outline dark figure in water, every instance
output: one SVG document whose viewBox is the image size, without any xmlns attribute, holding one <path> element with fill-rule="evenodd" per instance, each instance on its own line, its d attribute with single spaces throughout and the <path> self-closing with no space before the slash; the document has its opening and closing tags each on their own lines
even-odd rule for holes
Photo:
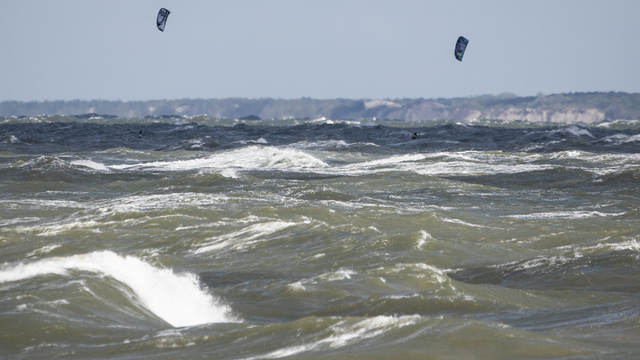
<svg viewBox="0 0 640 360">
<path fill-rule="evenodd" d="M 141 130 L 138 135 L 138 138 L 141 139 L 142 138 L 142 134 L 143 134 L 142 130 Z"/>
<path fill-rule="evenodd" d="M 418 138 L 417 137 L 417 132 L 415 132 L 412 137 L 414 139 Z"/>
</svg>

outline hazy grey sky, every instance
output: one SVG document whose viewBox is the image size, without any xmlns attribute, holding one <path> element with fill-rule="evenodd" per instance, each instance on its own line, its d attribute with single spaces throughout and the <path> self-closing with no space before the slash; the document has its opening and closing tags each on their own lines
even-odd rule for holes
<svg viewBox="0 0 640 360">
<path fill-rule="evenodd" d="M 131 100 L 244 97 L 299 98 L 414 98 L 455 97 L 512 92 L 520 96 L 566 92 L 607 91 L 640 92 L 640 0 L 448 0 L 438 1 L 416 0 L 117 0 L 0 0 L 0 100 L 65 100 L 80 99 Z M 456 40 L 461 34 L 470 40 L 463 62 L 454 59 L 453 51 Z M 162 6 L 171 11 L 164 34 L 155 27 L 156 14 Z"/>
</svg>

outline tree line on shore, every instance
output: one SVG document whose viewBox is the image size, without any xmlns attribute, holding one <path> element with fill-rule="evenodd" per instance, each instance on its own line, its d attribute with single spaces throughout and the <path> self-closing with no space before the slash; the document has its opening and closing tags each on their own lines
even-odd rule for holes
<svg viewBox="0 0 640 360">
<path fill-rule="evenodd" d="M 0 117 L 52 115 L 83 116 L 87 114 L 128 118 L 207 115 L 212 117 L 235 119 L 239 118 L 258 119 L 316 119 L 324 117 L 330 119 L 385 119 L 407 121 L 439 119 L 459 121 L 469 121 L 475 119 L 517 120 L 565 122 L 593 122 L 617 120 L 640 120 L 640 93 L 608 92 L 587 92 L 520 97 L 509 93 L 462 98 L 412 99 L 313 99 L 304 97 L 299 99 L 243 98 L 162 100 L 134 101 L 82 100 L 33 101 L 29 102 L 13 101 L 0 101 Z"/>
</svg>

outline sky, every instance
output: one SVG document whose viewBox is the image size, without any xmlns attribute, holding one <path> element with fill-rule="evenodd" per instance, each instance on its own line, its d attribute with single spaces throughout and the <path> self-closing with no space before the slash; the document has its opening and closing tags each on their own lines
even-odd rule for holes
<svg viewBox="0 0 640 360">
<path fill-rule="evenodd" d="M 0 101 L 115 100 L 123 101 L 198 98 L 202 99 L 235 97 L 295 99 L 305 97 L 320 99 L 348 98 L 353 99 L 441 98 L 464 97 L 509 92 L 520 96 L 593 91 L 640 92 L 640 20 L 640 0 L 317 0 L 58 0 L 0 0 Z M 470 40 L 462 63 L 455 60 L 453 52 L 456 40 L 461 34 Z M 171 10 L 164 33 L 156 29 L 156 16 L 161 6 Z"/>
</svg>

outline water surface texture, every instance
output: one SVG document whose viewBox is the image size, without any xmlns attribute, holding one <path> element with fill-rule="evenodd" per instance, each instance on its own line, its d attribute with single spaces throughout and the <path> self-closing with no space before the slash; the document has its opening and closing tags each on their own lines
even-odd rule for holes
<svg viewBox="0 0 640 360">
<path fill-rule="evenodd" d="M 637 122 L 616 122 L 590 126 L 479 122 L 475 123 L 305 120 L 261 121 L 220 120 L 202 116 L 186 119 L 83 119 L 55 116 L 30 118 L 0 118 L 0 357 L 20 359 L 282 359 L 636 359 L 640 350 L 640 127 Z"/>
</svg>

